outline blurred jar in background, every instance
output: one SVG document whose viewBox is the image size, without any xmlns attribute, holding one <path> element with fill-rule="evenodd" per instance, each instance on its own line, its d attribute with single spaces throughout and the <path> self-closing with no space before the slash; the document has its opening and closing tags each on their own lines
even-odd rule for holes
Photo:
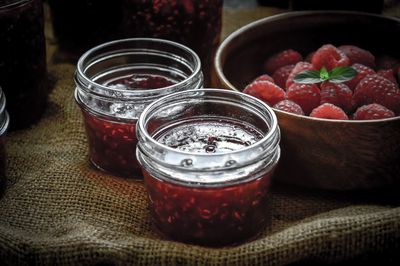
<svg viewBox="0 0 400 266">
<path fill-rule="evenodd" d="M 93 47 L 105 42 L 121 38 L 122 36 L 119 30 L 121 22 L 121 0 L 48 0 L 52 16 L 54 34 L 57 39 L 60 51 L 69 59 L 73 61 L 78 59 L 83 53 Z"/>
<path fill-rule="evenodd" d="M 382 13 L 383 5 L 384 0 L 336 0 L 332 1 L 314 0 L 291 0 L 291 8 L 294 10 L 341 10 L 360 11 L 374 13 Z"/>
<path fill-rule="evenodd" d="M 8 109 L 11 119 L 11 129 L 18 129 L 25 128 L 38 120 L 41 116 L 45 108 L 47 91 L 46 84 L 47 77 L 45 43 L 43 17 L 43 6 L 41 0 L 0 0 L 0 83 L 4 92 L 7 96 L 8 105 Z"/>
<path fill-rule="evenodd" d="M 257 2 L 261 5 L 265 6 L 269 6 L 283 8 L 288 8 L 289 4 L 289 0 L 257 0 Z"/>
<path fill-rule="evenodd" d="M 5 134 L 8 128 L 9 124 L 9 116 L 6 110 L 6 99 L 1 87 L 0 88 L 0 198 L 4 189 L 6 181 L 5 171 L 6 165 L 6 154 L 5 150 L 4 143 Z"/>
<path fill-rule="evenodd" d="M 126 38 L 135 37 L 151 37 L 171 40 L 185 45 L 194 50 L 199 56 L 201 61 L 204 78 L 204 85 L 209 87 L 211 78 L 213 59 L 220 40 L 223 0 L 123 0 L 123 18 L 122 29 Z"/>
</svg>

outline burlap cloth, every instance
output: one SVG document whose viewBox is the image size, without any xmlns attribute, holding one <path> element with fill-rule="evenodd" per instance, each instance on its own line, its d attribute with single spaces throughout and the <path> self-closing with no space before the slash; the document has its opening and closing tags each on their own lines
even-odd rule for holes
<svg viewBox="0 0 400 266">
<path fill-rule="evenodd" d="M 88 163 L 86 138 L 80 112 L 73 98 L 73 65 L 57 65 L 49 71 L 57 81 L 49 99 L 49 106 L 41 122 L 29 130 L 10 133 L 6 141 L 7 156 L 7 189 L 0 201 L 0 261 L 6 264 L 24 263 L 47 264 L 60 264 L 129 263 L 142 265 L 153 264 L 251 264 L 280 265 L 306 259 L 333 262 L 369 254 L 380 254 L 394 251 L 400 247 L 400 209 L 397 202 L 360 193 L 353 195 L 328 192 L 304 191 L 297 188 L 275 187 L 272 194 L 272 225 L 255 240 L 236 247 L 212 249 L 162 240 L 152 229 L 149 219 L 143 183 L 114 177 L 95 170 Z"/>
<path fill-rule="evenodd" d="M 6 139 L 7 159 L 7 188 L 0 198 L 0 265 L 30 264 L 49 265 L 78 265 L 82 264 L 189 265 L 271 265 L 349 262 L 367 262 L 398 265 L 400 258 L 400 217 L 399 198 L 395 191 L 373 191 L 358 193 L 338 193 L 322 191 L 313 191 L 279 185 L 272 188 L 271 225 L 255 239 L 234 247 L 210 248 L 188 245 L 162 239 L 151 227 L 144 188 L 141 182 L 114 177 L 94 170 L 88 162 L 87 143 L 80 112 L 73 98 L 73 78 L 74 65 L 52 65 L 48 71 L 55 82 L 53 91 L 50 95 L 48 108 L 40 123 L 28 130 L 8 134 Z M 244 16 L 248 20 L 257 19 L 257 13 L 254 17 Z"/>
</svg>

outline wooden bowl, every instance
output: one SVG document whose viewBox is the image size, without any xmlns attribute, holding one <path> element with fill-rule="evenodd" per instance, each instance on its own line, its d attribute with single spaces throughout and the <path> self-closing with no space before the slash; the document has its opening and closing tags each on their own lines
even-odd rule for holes
<svg viewBox="0 0 400 266">
<path fill-rule="evenodd" d="M 282 158 L 277 176 L 278 180 L 306 187 L 339 190 L 369 189 L 400 184 L 400 117 L 368 121 L 343 121 L 311 118 L 276 110 L 282 134 L 281 144 L 282 150 Z M 240 91 L 258 75 L 263 74 L 262 65 L 267 57 L 282 50 L 292 48 L 305 55 L 328 43 L 336 45 L 353 44 L 369 50 L 376 55 L 387 55 L 400 59 L 400 39 L 395 37 L 400 34 L 400 20 L 398 19 L 364 13 L 340 11 L 307 11 L 286 13 L 262 19 L 243 27 L 232 34 L 220 45 L 215 60 L 217 84 L 221 87 Z"/>
</svg>

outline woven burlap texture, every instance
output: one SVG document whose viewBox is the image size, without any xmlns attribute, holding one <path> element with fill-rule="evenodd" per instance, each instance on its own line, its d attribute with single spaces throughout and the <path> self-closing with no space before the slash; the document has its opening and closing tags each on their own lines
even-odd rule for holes
<svg viewBox="0 0 400 266">
<path fill-rule="evenodd" d="M 51 265 L 114 264 L 157 265 L 161 264 L 208 265 L 235 265 L 239 264 L 260 265 L 279 265 L 311 259 L 323 262 L 334 262 L 349 259 L 367 254 L 399 249 L 400 244 L 400 208 L 396 208 L 396 204 L 357 200 L 353 196 L 327 192 L 303 191 L 297 188 L 275 187 L 272 191 L 272 217 L 271 226 L 255 239 L 235 247 L 211 248 L 188 245 L 162 239 L 152 229 L 148 213 L 145 190 L 141 182 L 114 177 L 94 170 L 88 162 L 87 143 L 80 111 L 73 98 L 74 85 L 73 80 L 74 65 L 57 65 L 49 70 L 56 82 L 55 87 L 49 98 L 48 108 L 40 123 L 28 130 L 9 133 L 6 140 L 7 158 L 7 188 L 0 200 L 0 261 L 2 265 L 27 264 Z"/>
</svg>

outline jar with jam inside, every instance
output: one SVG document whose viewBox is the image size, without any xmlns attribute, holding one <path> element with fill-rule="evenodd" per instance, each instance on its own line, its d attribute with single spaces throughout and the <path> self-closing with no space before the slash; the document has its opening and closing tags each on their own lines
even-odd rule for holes
<svg viewBox="0 0 400 266">
<path fill-rule="evenodd" d="M 369 1 L 361 0 L 350 0 L 352 1 L 344 0 L 327 1 L 315 0 L 290 0 L 291 9 L 295 11 L 300 10 L 341 10 L 358 11 L 376 13 L 381 13 L 384 5 L 384 0 L 367 0 Z"/>
<path fill-rule="evenodd" d="M 41 116 L 45 108 L 47 91 L 46 86 L 47 73 L 46 68 L 46 60 L 42 0 L 2 0 L 0 4 L 0 83 L 4 92 L 7 96 L 8 104 L 8 108 L 11 118 L 11 129 L 18 129 L 25 128 L 38 120 Z"/>
<path fill-rule="evenodd" d="M 217 246 L 236 244 L 255 236 L 269 224 L 269 189 L 272 176 L 280 157 L 280 135 L 275 114 L 266 104 L 248 95 L 238 92 L 216 89 L 201 89 L 196 91 L 189 91 L 174 93 L 150 104 L 142 113 L 137 124 L 137 134 L 139 141 L 137 151 L 137 157 L 142 167 L 151 215 L 155 228 L 168 238 L 194 244 Z"/>
<path fill-rule="evenodd" d="M 137 119 L 146 106 L 155 100 L 175 92 L 201 88 L 203 83 L 200 60 L 192 50 L 180 44 L 165 40 L 155 39 L 140 38 L 136 39 L 124 39 L 103 44 L 90 50 L 83 55 L 78 62 L 75 78 L 76 84 L 75 98 L 82 111 L 89 147 L 89 158 L 92 164 L 97 168 L 118 176 L 140 178 L 142 173 L 136 158 L 135 151 L 137 142 L 135 131 Z"/>
<path fill-rule="evenodd" d="M 4 143 L 4 136 L 8 128 L 9 124 L 9 116 L 5 108 L 6 106 L 6 101 L 5 96 L 1 88 L 0 86 L 0 197 L 3 190 L 4 190 L 5 180 L 5 169 L 6 157 Z"/>
<path fill-rule="evenodd" d="M 123 38 L 120 32 L 120 28 L 122 16 L 122 11 L 121 0 L 48 0 L 51 12 L 51 16 L 53 23 L 53 31 L 56 38 L 58 46 L 64 57 L 73 61 L 79 59 L 82 53 L 95 46 L 108 41 Z"/>
<path fill-rule="evenodd" d="M 122 0 L 123 12 L 123 17 L 122 30 L 126 37 L 151 37 L 171 40 L 185 45 L 191 48 L 199 55 L 202 63 L 205 80 L 205 86 L 209 86 L 211 81 L 212 63 L 220 38 L 221 29 L 223 0 L 126 0 Z"/>
</svg>

